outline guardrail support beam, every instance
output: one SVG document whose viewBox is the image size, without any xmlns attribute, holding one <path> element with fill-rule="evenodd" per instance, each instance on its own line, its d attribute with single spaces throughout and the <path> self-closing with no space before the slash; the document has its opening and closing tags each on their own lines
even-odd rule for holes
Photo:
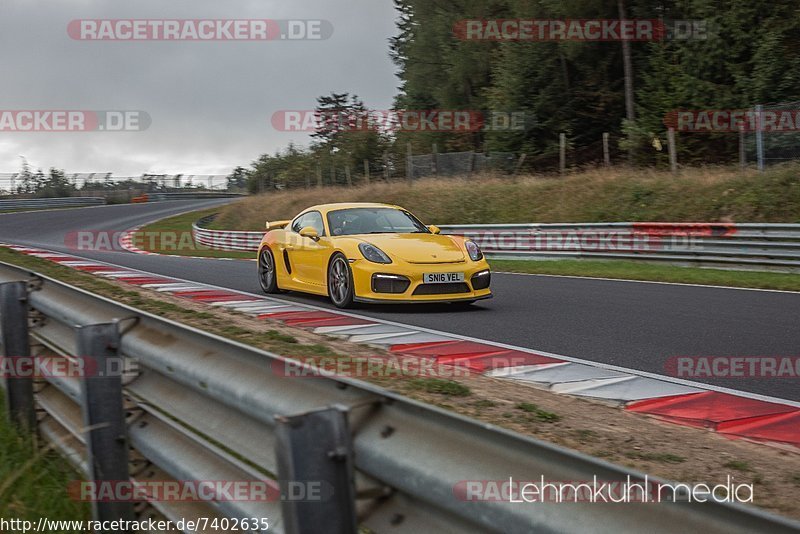
<svg viewBox="0 0 800 534">
<path fill-rule="evenodd" d="M 116 361 L 119 342 L 118 328 L 116 324 L 99 324 L 79 327 L 77 333 L 77 352 L 80 358 L 84 358 L 82 385 L 84 403 L 82 407 L 84 428 L 88 452 L 88 462 L 91 481 L 95 484 L 106 482 L 112 483 L 129 480 L 129 448 L 122 393 L 122 366 Z M 98 521 L 129 520 L 134 519 L 133 502 L 96 502 L 91 503 L 93 518 Z"/>
<path fill-rule="evenodd" d="M 0 283 L 0 333 L 3 350 L 2 357 L 13 359 L 31 357 L 30 347 L 28 319 L 28 296 L 27 283 L 23 281 Z M 33 392 L 33 377 L 14 377 L 12 373 L 7 373 L 5 379 L 6 408 L 10 419 L 17 426 L 31 432 L 35 427 L 36 422 Z M 16 369 L 13 363 L 10 368 Z"/>
<path fill-rule="evenodd" d="M 282 501 L 283 518 L 287 534 L 300 534 L 323 531 L 332 534 L 355 534 L 357 530 L 353 460 L 351 438 L 345 410 L 335 407 L 290 417 L 278 417 L 276 431 L 276 453 Z"/>
</svg>

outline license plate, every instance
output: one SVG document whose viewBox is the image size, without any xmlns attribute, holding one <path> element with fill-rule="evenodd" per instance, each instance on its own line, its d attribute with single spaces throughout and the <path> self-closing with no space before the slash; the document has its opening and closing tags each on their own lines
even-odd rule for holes
<svg viewBox="0 0 800 534">
<path fill-rule="evenodd" d="M 464 282 L 464 273 L 427 273 L 423 275 L 423 282 L 426 284 L 438 284 L 445 283 Z"/>
</svg>

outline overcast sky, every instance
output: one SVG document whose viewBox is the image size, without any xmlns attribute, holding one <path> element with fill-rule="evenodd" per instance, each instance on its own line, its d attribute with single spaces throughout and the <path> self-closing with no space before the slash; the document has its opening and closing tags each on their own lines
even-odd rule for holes
<svg viewBox="0 0 800 534">
<path fill-rule="evenodd" d="M 0 110 L 144 110 L 153 120 L 146 132 L 92 132 L 70 133 L 0 131 L 0 172 L 17 172 L 23 154 L 34 168 L 55 166 L 70 172 L 111 172 L 119 176 L 147 173 L 225 174 L 238 164 L 246 165 L 265 152 L 273 152 L 292 141 L 306 145 L 307 134 L 274 131 L 269 119 L 276 110 L 313 109 L 316 97 L 333 91 L 357 93 L 371 109 L 388 109 L 399 86 L 389 56 L 388 39 L 394 34 L 396 14 L 390 0 L 139 0 L 130 3 L 117 0 L 0 0 L 0 63 L 4 77 L 0 94 Z M 207 42 L 161 41 L 114 42 L 73 40 L 67 33 L 68 23 L 76 19 L 320 19 L 330 21 L 335 31 L 330 39 L 322 41 L 213 41 Z"/>
</svg>

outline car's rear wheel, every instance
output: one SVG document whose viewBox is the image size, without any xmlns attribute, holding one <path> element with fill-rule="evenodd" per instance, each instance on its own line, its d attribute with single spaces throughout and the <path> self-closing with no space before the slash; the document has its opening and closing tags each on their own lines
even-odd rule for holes
<svg viewBox="0 0 800 534">
<path fill-rule="evenodd" d="M 349 263 L 343 254 L 337 253 L 333 257 L 330 263 L 328 271 L 328 292 L 331 300 L 336 307 L 341 308 L 347 308 L 353 306 L 354 297 L 353 276 Z"/>
<path fill-rule="evenodd" d="M 275 259 L 270 249 L 268 248 L 264 248 L 259 256 L 258 265 L 258 273 L 260 286 L 264 292 L 269 294 L 274 293 L 279 293 L 280 291 L 277 284 L 277 272 Z"/>
</svg>

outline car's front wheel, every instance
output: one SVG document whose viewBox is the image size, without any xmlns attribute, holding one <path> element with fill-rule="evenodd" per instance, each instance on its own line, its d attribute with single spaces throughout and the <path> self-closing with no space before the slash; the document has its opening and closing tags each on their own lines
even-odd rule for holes
<svg viewBox="0 0 800 534">
<path fill-rule="evenodd" d="M 337 253 L 333 257 L 330 263 L 328 271 L 328 292 L 331 300 L 336 307 L 341 308 L 347 308 L 353 305 L 354 298 L 353 275 L 348 261 L 344 255 Z"/>
<path fill-rule="evenodd" d="M 274 256 L 269 248 L 264 248 L 259 256 L 258 265 L 258 270 L 259 282 L 262 290 L 266 293 L 270 294 L 280 292 L 277 283 L 277 270 Z"/>
</svg>

